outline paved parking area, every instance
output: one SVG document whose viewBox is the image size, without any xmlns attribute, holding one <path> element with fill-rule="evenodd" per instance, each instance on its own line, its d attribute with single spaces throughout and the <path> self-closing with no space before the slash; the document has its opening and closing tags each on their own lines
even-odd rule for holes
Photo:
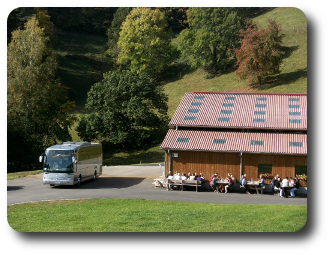
<svg viewBox="0 0 330 255">
<path fill-rule="evenodd" d="M 250 195 L 246 194 L 235 193 L 221 194 L 215 193 L 210 190 L 203 190 L 199 192 L 191 191 L 180 191 L 178 190 L 168 191 L 164 188 L 155 188 L 153 184 L 155 178 L 159 178 L 162 173 L 162 168 L 157 165 L 133 166 L 124 166 L 104 167 L 102 176 L 95 181 L 90 181 L 82 183 L 79 187 L 73 186 L 68 186 L 52 187 L 42 184 L 42 175 L 23 178 L 7 182 L 7 204 L 12 204 L 36 201 L 68 199 L 112 198 L 141 198 L 153 200 L 160 200 L 190 202 L 222 203 L 233 204 L 272 204 L 295 205 L 307 205 L 307 198 L 281 198 L 277 196 L 268 194 L 259 195 L 255 194 Z"/>
</svg>

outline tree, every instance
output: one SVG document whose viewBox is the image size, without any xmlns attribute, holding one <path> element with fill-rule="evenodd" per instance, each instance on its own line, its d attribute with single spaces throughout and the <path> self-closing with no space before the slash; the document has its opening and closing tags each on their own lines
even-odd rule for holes
<svg viewBox="0 0 330 255">
<path fill-rule="evenodd" d="M 107 31 L 108 40 L 108 44 L 107 42 L 109 48 L 107 52 L 110 57 L 110 62 L 111 66 L 114 66 L 119 53 L 119 49 L 117 44 L 118 42 L 120 29 L 123 22 L 132 9 L 131 7 L 119 7 L 114 15 L 114 17 L 111 23 L 111 25 Z"/>
<path fill-rule="evenodd" d="M 161 86 L 156 85 L 153 79 L 144 73 L 139 74 L 135 74 L 129 71 L 124 71 L 117 70 L 104 74 L 103 80 L 99 83 L 95 83 L 88 94 L 86 109 L 90 111 L 90 114 L 82 119 L 77 128 L 79 136 L 88 141 L 93 140 L 107 140 L 114 144 L 119 144 L 128 147 L 139 147 L 147 139 L 152 137 L 156 134 L 165 130 L 168 122 L 167 113 L 167 97 L 163 91 Z"/>
<path fill-rule="evenodd" d="M 168 67 L 171 62 L 171 31 L 168 27 L 168 24 L 164 13 L 159 10 L 153 10 L 149 8 L 135 8 L 130 13 L 122 25 L 118 42 L 118 46 L 120 50 L 118 61 L 119 64 L 126 66 L 133 72 L 139 74 L 144 72 L 154 77 L 158 76 Z"/>
<path fill-rule="evenodd" d="M 236 72 L 237 76 L 243 79 L 248 79 L 250 83 L 257 81 L 261 85 L 264 78 L 280 73 L 280 65 L 282 62 L 284 53 L 281 49 L 282 45 L 283 34 L 281 34 L 281 27 L 273 20 L 268 19 L 268 26 L 266 29 L 262 29 L 258 23 L 249 26 L 244 30 L 240 30 L 240 36 L 243 37 L 241 48 L 234 51 L 237 59 L 238 70 Z"/>
<path fill-rule="evenodd" d="M 188 19 L 189 27 L 181 32 L 178 38 L 178 48 L 181 52 L 183 58 L 186 58 L 189 64 L 194 68 L 202 67 L 206 71 L 211 74 L 217 74 L 231 64 L 234 55 L 228 50 L 239 47 L 239 40 L 238 33 L 244 26 L 245 19 L 240 16 L 235 8 L 189 8 L 188 15 Z"/>
<path fill-rule="evenodd" d="M 12 38 L 7 50 L 7 112 L 8 144 L 8 162 L 20 162 L 24 161 L 24 157 L 30 156 L 37 159 L 36 155 L 40 154 L 44 147 L 59 140 L 65 140 L 71 138 L 67 128 L 72 124 L 72 119 L 67 115 L 74 105 L 73 102 L 67 101 L 66 90 L 56 79 L 56 70 L 57 66 L 56 61 L 51 49 L 47 47 L 49 38 L 45 36 L 44 28 L 39 28 L 37 18 L 33 17 L 25 24 L 25 30 L 17 29 L 12 34 Z M 29 148 L 25 152 L 23 148 Z"/>
</svg>

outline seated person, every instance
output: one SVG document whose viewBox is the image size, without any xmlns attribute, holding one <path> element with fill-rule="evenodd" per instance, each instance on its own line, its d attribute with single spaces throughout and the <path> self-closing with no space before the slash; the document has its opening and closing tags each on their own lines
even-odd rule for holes
<svg viewBox="0 0 330 255">
<path fill-rule="evenodd" d="M 229 187 L 233 187 L 234 186 L 234 182 L 231 175 L 230 177 L 229 175 L 228 181 L 228 185 L 225 186 L 225 193 L 228 193 L 228 189 Z"/>
<path fill-rule="evenodd" d="M 244 176 L 243 177 L 241 184 L 241 188 L 244 188 L 246 191 L 246 193 L 250 194 L 250 190 L 248 184 L 247 186 L 247 182 L 246 175 Z"/>
<path fill-rule="evenodd" d="M 55 161 L 53 167 L 55 169 L 59 169 L 59 165 L 57 161 Z"/>
<path fill-rule="evenodd" d="M 167 190 L 173 190 L 173 185 L 170 184 L 171 180 L 173 180 L 173 176 L 171 170 L 168 175 L 167 173 L 167 179 L 169 180 L 167 186 Z"/>
<path fill-rule="evenodd" d="M 280 185 L 281 181 L 280 177 L 278 177 L 274 182 L 274 191 L 280 191 L 278 195 L 281 196 L 282 194 L 282 189 Z"/>
<path fill-rule="evenodd" d="M 219 189 L 217 183 L 216 183 L 218 179 L 217 173 L 216 175 L 215 173 L 211 181 L 211 186 L 214 191 L 215 192 L 219 193 Z"/>
<path fill-rule="evenodd" d="M 205 179 L 204 175 L 201 173 L 200 174 L 197 178 L 197 180 L 203 182 Z"/>
<path fill-rule="evenodd" d="M 182 173 L 181 178 L 181 180 L 187 180 L 186 174 L 184 173 Z"/>
<path fill-rule="evenodd" d="M 258 188 L 264 187 L 265 185 L 263 175 L 260 175 L 259 183 Z"/>
<path fill-rule="evenodd" d="M 291 188 L 290 193 L 291 197 L 295 197 L 295 191 L 299 190 L 299 185 L 300 187 L 299 181 L 300 180 L 296 177 L 294 181 L 293 187 Z"/>
</svg>

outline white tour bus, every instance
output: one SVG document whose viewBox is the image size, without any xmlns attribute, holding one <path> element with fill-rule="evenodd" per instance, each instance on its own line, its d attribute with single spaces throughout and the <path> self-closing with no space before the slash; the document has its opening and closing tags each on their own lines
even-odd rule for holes
<svg viewBox="0 0 330 255">
<path fill-rule="evenodd" d="M 43 184 L 50 184 L 50 186 L 61 185 L 80 185 L 81 182 L 91 179 L 95 179 L 102 174 L 102 145 L 98 143 L 80 142 L 64 142 L 47 148 L 44 154 L 39 157 L 39 161 L 43 163 Z"/>
</svg>

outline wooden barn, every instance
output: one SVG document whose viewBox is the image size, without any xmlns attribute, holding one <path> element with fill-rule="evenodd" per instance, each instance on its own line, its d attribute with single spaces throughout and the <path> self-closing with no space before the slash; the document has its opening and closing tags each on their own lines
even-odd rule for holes
<svg viewBox="0 0 330 255">
<path fill-rule="evenodd" d="M 183 173 L 203 173 L 207 181 L 216 172 L 222 177 L 226 177 L 228 173 L 233 174 L 238 180 L 242 174 L 247 174 L 247 178 L 257 180 L 261 172 L 270 176 L 265 178 L 265 182 L 269 184 L 274 175 L 279 174 L 281 178 L 286 176 L 291 177 L 298 175 L 306 175 L 306 180 L 301 180 L 301 186 L 305 186 L 307 192 L 307 94 L 232 93 L 195 92 L 185 94 L 169 124 L 170 128 L 160 148 L 165 151 L 165 175 L 170 171 Z"/>
</svg>

